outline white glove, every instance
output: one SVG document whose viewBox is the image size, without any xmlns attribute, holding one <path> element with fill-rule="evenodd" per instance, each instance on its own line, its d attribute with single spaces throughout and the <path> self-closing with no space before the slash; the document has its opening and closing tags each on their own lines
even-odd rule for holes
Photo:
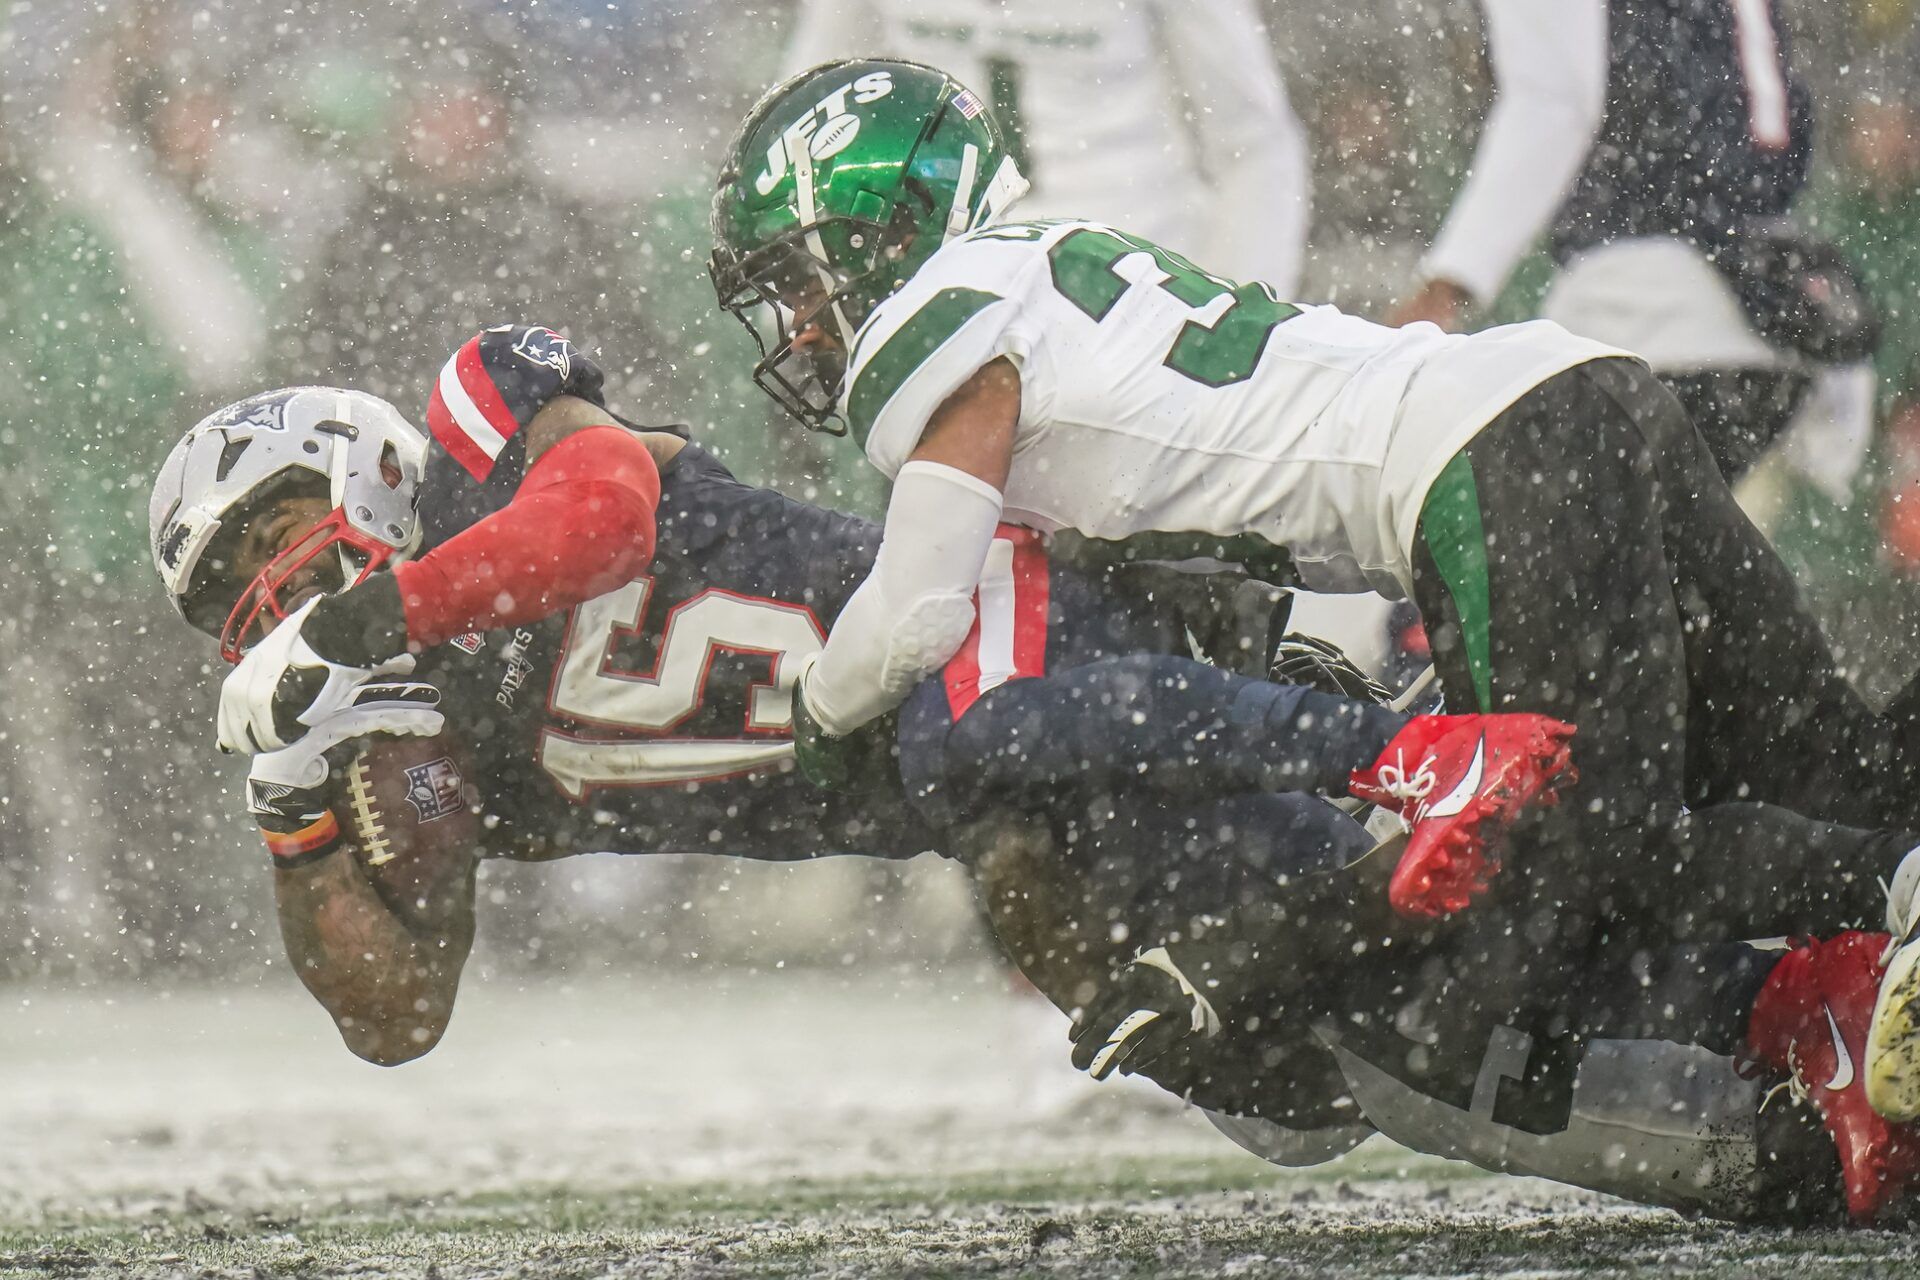
<svg viewBox="0 0 1920 1280">
<path fill-rule="evenodd" d="M 446 717 L 438 710 L 439 692 L 432 685 L 420 682 L 363 684 L 356 688 L 349 705 L 326 716 L 291 746 L 255 755 L 248 777 L 248 810 L 263 827 L 275 830 L 294 830 L 316 821 L 330 806 L 331 751 L 354 740 L 376 735 L 433 737 L 443 731 Z"/>
<path fill-rule="evenodd" d="M 321 597 L 315 597 L 280 622 L 267 637 L 248 652 L 223 683 L 218 718 L 218 746 L 222 751 L 252 754 L 283 749 L 328 716 L 350 705 L 361 683 L 378 676 L 412 674 L 416 659 L 405 653 L 372 668 L 363 668 L 333 663 L 319 657 L 301 636 L 301 627 Z"/>
</svg>

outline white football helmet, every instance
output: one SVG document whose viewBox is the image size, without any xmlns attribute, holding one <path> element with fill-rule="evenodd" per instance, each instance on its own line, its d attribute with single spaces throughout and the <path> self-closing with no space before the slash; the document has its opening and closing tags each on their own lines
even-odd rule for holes
<svg viewBox="0 0 1920 1280">
<path fill-rule="evenodd" d="M 330 550 L 338 555 L 343 590 L 416 547 L 420 534 L 417 506 L 427 441 L 391 404 L 367 393 L 328 387 L 297 387 L 265 392 L 219 409 L 194 426 L 171 451 L 156 479 L 150 505 L 150 535 L 155 564 L 172 600 L 184 617 L 204 554 L 224 524 L 238 523 L 302 472 L 326 481 L 333 511 L 262 569 L 233 605 L 221 635 L 223 656 L 236 662 L 263 610 L 285 617 L 279 592 L 290 577 Z"/>
</svg>

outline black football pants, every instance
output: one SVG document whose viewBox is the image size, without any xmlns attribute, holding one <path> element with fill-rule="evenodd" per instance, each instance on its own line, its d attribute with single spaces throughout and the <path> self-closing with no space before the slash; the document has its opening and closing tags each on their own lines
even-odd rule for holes
<svg viewBox="0 0 1920 1280">
<path fill-rule="evenodd" d="M 1749 938 L 1879 919 L 1879 886 L 1915 842 L 1914 792 L 1892 738 L 1845 681 L 1785 567 L 1742 513 L 1675 397 L 1638 361 L 1592 361 L 1548 380 L 1514 403 L 1453 460 L 1427 498 L 1415 549 L 1415 588 L 1450 709 L 1543 712 L 1577 725 L 1573 754 L 1581 776 L 1557 809 L 1541 811 L 1516 829 L 1508 862 L 1488 899 L 1460 917 L 1478 945 L 1459 954 L 1482 971 L 1476 990 L 1509 989 L 1517 999 L 1577 978 L 1596 946 L 1634 936 L 1649 943 Z"/>
</svg>

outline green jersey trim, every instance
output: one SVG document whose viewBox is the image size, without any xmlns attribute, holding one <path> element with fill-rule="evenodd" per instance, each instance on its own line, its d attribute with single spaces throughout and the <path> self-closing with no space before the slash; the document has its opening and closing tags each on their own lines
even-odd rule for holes
<svg viewBox="0 0 1920 1280">
<path fill-rule="evenodd" d="M 1480 711 L 1491 711 L 1490 597 L 1486 548 L 1476 482 L 1465 452 L 1455 454 L 1436 480 L 1423 503 L 1419 527 L 1460 617 L 1466 656 Z"/>
<path fill-rule="evenodd" d="M 864 449 L 875 423 L 912 373 L 921 367 L 973 317 L 990 304 L 1003 300 L 999 295 L 976 289 L 953 287 L 938 291 L 886 340 L 857 372 L 848 400 L 848 423 L 857 443 Z"/>
</svg>

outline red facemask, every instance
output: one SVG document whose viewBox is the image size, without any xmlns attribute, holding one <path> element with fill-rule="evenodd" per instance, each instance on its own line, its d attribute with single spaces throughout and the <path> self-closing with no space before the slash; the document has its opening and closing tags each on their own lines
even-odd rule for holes
<svg viewBox="0 0 1920 1280">
<path fill-rule="evenodd" d="M 289 613 L 282 596 L 316 559 L 344 545 L 365 561 L 354 578 L 323 589 L 332 593 L 358 585 L 385 566 L 394 554 L 394 548 L 349 524 L 345 511 L 338 507 L 285 550 L 279 553 L 259 572 L 231 610 L 221 635 L 221 656 L 230 663 L 238 663 L 251 643 L 260 637 L 254 634 L 264 614 L 283 621 Z M 306 583 L 297 584 L 303 591 Z"/>
</svg>

